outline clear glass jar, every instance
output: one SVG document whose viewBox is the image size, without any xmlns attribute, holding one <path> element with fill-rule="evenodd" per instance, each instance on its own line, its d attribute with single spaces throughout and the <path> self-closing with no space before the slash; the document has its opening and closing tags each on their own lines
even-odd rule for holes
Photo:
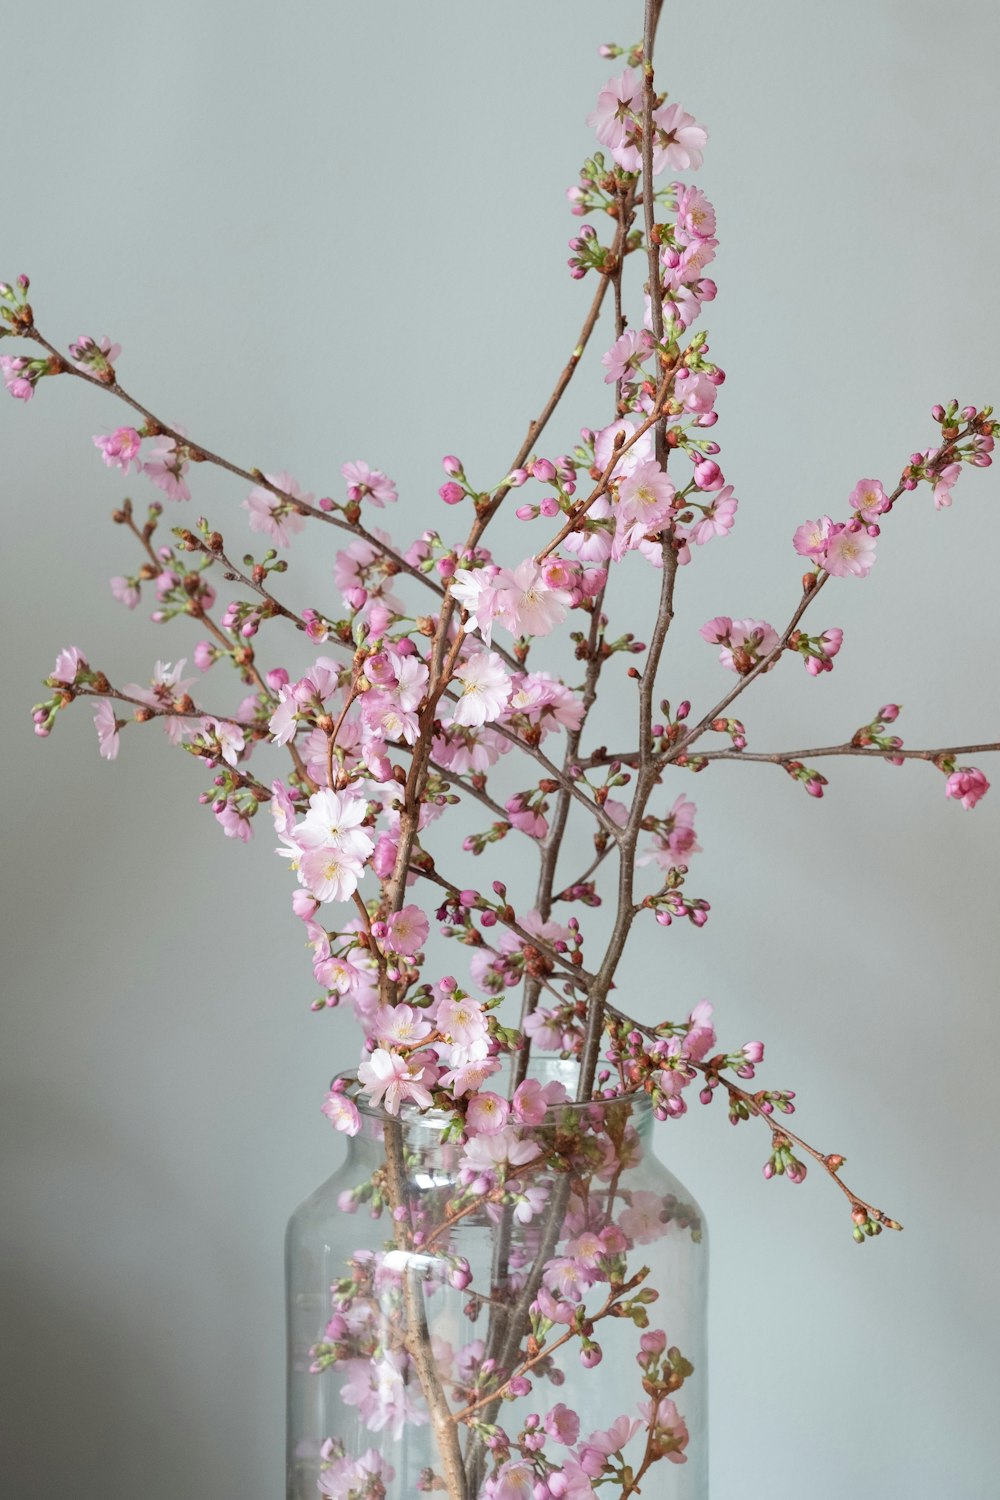
<svg viewBox="0 0 1000 1500">
<path fill-rule="evenodd" d="M 538 1102 L 539 1123 L 478 1137 L 472 1152 L 449 1138 L 446 1115 L 405 1113 L 399 1121 L 369 1108 L 338 1172 L 297 1209 L 289 1224 L 286 1243 L 288 1310 L 288 1500 L 327 1494 L 338 1500 L 407 1500 L 426 1491 L 455 1500 L 581 1500 L 594 1494 L 619 1500 L 642 1491 L 643 1500 L 704 1500 L 708 1496 L 706 1331 L 707 1245 L 702 1214 L 690 1194 L 652 1153 L 650 1101 L 644 1095 L 592 1104 Z M 575 1064 L 545 1059 L 532 1070 L 541 1085 L 563 1083 L 572 1100 Z"/>
</svg>

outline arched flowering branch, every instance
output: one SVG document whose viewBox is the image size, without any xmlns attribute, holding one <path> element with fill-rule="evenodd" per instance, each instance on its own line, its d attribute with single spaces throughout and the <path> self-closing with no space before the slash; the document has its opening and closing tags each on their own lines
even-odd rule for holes
<svg viewBox="0 0 1000 1500">
<path fill-rule="evenodd" d="M 718 615 L 699 629 L 735 682 L 664 697 L 668 647 L 686 567 L 734 526 L 739 504 L 718 460 L 716 401 L 725 378 L 697 321 L 718 290 L 706 273 L 717 251 L 715 208 L 687 177 L 700 167 L 708 133 L 658 86 L 652 62 L 660 1 L 646 0 L 644 35 L 588 116 L 599 145 L 569 195 L 573 215 L 588 221 L 571 240 L 571 276 L 597 282 L 583 325 L 550 394 L 503 475 L 483 486 L 449 453 L 439 497 L 446 514 L 467 519 L 454 541 L 432 527 L 398 543 L 379 524 L 399 498 L 395 481 L 362 459 L 344 462 L 337 495 L 307 494 L 290 474 L 234 463 L 161 418 L 119 383 L 119 346 L 82 336 L 64 352 L 37 325 L 26 276 L 0 287 L 0 336 L 23 341 L 0 365 L 10 395 L 28 402 L 44 379 L 67 374 L 116 399 L 135 420 L 93 438 L 105 466 L 159 490 L 142 521 L 128 499 L 112 515 L 139 546 L 135 572 L 111 579 L 112 594 L 130 610 L 155 595 L 154 621 L 195 623 L 194 667 L 158 661 L 147 684 L 117 687 L 74 646 L 61 651 L 33 720 L 43 738 L 72 701 L 95 697 L 100 754 L 114 760 L 125 728 L 161 718 L 170 740 L 212 775 L 202 794 L 227 836 L 247 841 L 265 804 L 295 883 L 291 902 L 311 945 L 319 1010 L 349 1002 L 364 1032 L 359 1062 L 323 1103 L 335 1128 L 357 1131 L 360 1103 L 387 1111 L 384 1174 L 371 1192 L 391 1210 L 395 1248 L 408 1254 L 426 1242 L 409 1200 L 402 1133 L 391 1121 L 404 1109 L 445 1111 L 469 1178 L 431 1236 L 436 1250 L 482 1199 L 499 1213 L 490 1287 L 469 1290 L 490 1310 L 483 1351 L 489 1376 L 456 1410 L 434 1367 L 419 1278 L 405 1271 L 399 1287 L 403 1347 L 437 1438 L 442 1484 L 452 1500 L 483 1494 L 593 1495 L 592 1479 L 630 1496 L 658 1458 L 682 1461 L 686 1432 L 671 1398 L 686 1376 L 654 1338 L 639 1360 L 656 1395 L 643 1419 L 644 1448 L 629 1465 L 621 1455 L 631 1427 L 596 1435 L 556 1469 L 529 1428 L 516 1442 L 494 1440 L 500 1408 L 556 1350 L 578 1339 L 585 1355 L 604 1316 L 640 1318 L 642 1272 L 617 1260 L 603 1305 L 569 1314 L 555 1296 L 557 1245 L 574 1186 L 566 1172 L 551 1189 L 532 1185 L 526 1130 L 561 1102 L 529 1075 L 533 1048 L 579 1061 L 578 1102 L 649 1096 L 660 1119 L 679 1118 L 693 1084 L 706 1105 L 722 1089 L 734 1122 L 758 1116 L 771 1132 L 764 1174 L 801 1182 L 811 1158 L 848 1196 L 855 1239 L 900 1226 L 841 1182 L 842 1157 L 817 1151 L 785 1127 L 792 1091 L 744 1089 L 764 1056 L 761 1042 L 719 1052 L 707 1001 L 681 1019 L 640 1024 L 612 1002 L 617 971 L 637 919 L 706 925 L 710 903 L 686 889 L 698 846 L 695 808 L 678 776 L 731 759 L 775 764 L 819 798 L 827 781 L 811 762 L 847 755 L 928 762 L 945 775 L 945 795 L 973 808 L 990 785 L 968 758 L 997 751 L 999 743 L 908 749 L 894 731 L 899 706 L 889 703 L 840 745 L 758 751 L 733 707 L 760 677 L 798 656 L 812 679 L 832 671 L 846 638 L 840 626 L 805 624 L 817 600 L 872 572 L 888 515 L 924 487 L 943 510 L 964 467 L 990 466 L 996 426 L 990 406 L 935 406 L 936 441 L 911 455 L 892 489 L 869 477 L 790 538 L 796 569 L 786 625 Z M 602 358 L 611 400 L 568 452 L 538 453 L 611 294 L 613 317 Z M 249 485 L 241 509 L 264 551 L 242 555 L 206 517 L 163 533 L 166 506 L 189 504 L 197 466 L 207 462 Z M 338 533 L 330 583 L 320 596 L 289 604 L 287 550 L 316 524 Z M 477 882 L 474 858 L 509 836 L 538 855 L 533 897 Z M 633 737 L 609 750 L 599 690 L 618 657 L 635 692 Z M 468 979 L 429 971 L 424 951 L 432 927 L 469 950 Z M 638 616 L 613 635 L 604 603 L 612 570 L 629 569 Z M 537 1252 L 506 1301 L 512 1225 L 539 1217 Z M 486 543 L 491 522 L 504 505 L 527 527 L 522 554 L 500 559 Z M 466 833 L 461 856 L 448 855 L 435 826 L 469 807 L 488 811 L 489 827 Z M 243 696 L 228 710 L 208 705 L 199 681 L 224 661 L 235 670 Z M 594 857 L 575 875 L 560 866 L 569 819 L 586 814 Z M 567 628 L 581 675 L 571 682 L 540 665 L 547 637 Z M 612 929 L 602 952 L 587 934 L 586 911 L 611 896 Z M 309 671 L 293 676 L 279 630 L 315 644 Z M 594 1232 L 613 1235 L 618 1167 Z M 255 766 L 273 748 L 290 757 L 285 779 Z M 654 604 L 639 575 L 649 568 L 656 583 Z M 258 653 L 264 638 L 278 659 L 268 667 Z M 519 1018 L 506 1002 L 521 987 Z M 561 1317 L 567 1331 L 541 1339 Z"/>
</svg>

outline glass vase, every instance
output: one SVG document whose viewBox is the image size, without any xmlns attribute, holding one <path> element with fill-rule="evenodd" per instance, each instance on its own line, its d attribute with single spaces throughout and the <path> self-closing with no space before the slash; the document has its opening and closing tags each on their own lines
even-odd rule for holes
<svg viewBox="0 0 1000 1500">
<path fill-rule="evenodd" d="M 445 1114 L 365 1110 L 341 1168 L 294 1212 L 286 1240 L 289 1344 L 287 1500 L 409 1500 L 423 1492 L 460 1500 L 572 1500 L 642 1494 L 644 1500 L 704 1500 L 708 1496 L 706 1330 L 707 1244 L 702 1214 L 691 1195 L 654 1155 L 651 1144 L 652 1108 L 644 1095 L 589 1104 L 571 1104 L 575 1064 L 548 1060 L 536 1066 L 535 1123 L 511 1122 L 465 1145 Z"/>
</svg>

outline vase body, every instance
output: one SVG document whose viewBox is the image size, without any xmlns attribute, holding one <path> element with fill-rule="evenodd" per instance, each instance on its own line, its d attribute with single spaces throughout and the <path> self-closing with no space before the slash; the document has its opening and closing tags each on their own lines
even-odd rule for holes
<svg viewBox="0 0 1000 1500">
<path fill-rule="evenodd" d="M 645 1500 L 707 1500 L 707 1241 L 702 1216 L 691 1195 L 654 1155 L 649 1102 L 641 1097 L 589 1105 L 551 1104 L 540 1121 L 480 1138 L 474 1150 L 448 1139 L 446 1116 L 411 1114 L 395 1122 L 377 1110 L 364 1113 L 341 1169 L 297 1209 L 285 1242 L 289 1313 L 287 1500 L 407 1500 L 426 1492 L 456 1500 L 574 1500 L 642 1494 Z M 574 1065 L 550 1060 L 534 1067 L 544 1080 L 565 1080 L 572 1096 Z"/>
</svg>

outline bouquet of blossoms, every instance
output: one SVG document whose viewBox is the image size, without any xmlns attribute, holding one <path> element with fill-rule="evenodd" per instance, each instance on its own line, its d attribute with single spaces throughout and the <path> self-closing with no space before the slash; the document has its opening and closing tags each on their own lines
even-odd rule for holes
<svg viewBox="0 0 1000 1500">
<path fill-rule="evenodd" d="M 660 3 L 648 0 L 642 43 L 601 49 L 620 66 L 589 115 L 597 147 L 567 197 L 580 226 L 570 242 L 570 275 L 595 287 L 573 354 L 501 478 L 485 483 L 449 454 L 439 495 L 450 528 L 392 539 L 380 523 L 398 499 L 395 481 L 360 458 L 342 464 L 343 486 L 317 499 L 287 473 L 241 468 L 155 415 L 119 383 L 119 346 L 82 335 L 63 352 L 38 326 L 26 276 L 0 287 L 0 335 L 20 342 L 0 360 L 7 391 L 26 403 L 50 376 L 72 375 L 131 408 L 131 421 L 93 439 L 109 470 L 140 475 L 161 497 L 114 512 L 139 549 L 133 572 L 112 579 L 112 593 L 129 610 L 155 597 L 154 619 L 194 624 L 193 661 L 158 662 L 148 682 L 116 684 L 75 645 L 61 651 L 33 720 L 43 738 L 70 704 L 91 698 L 101 756 L 117 758 L 122 734 L 155 719 L 208 776 L 201 798 L 227 837 L 246 842 L 264 820 L 285 864 L 321 994 L 313 1008 L 350 1006 L 360 1027 L 359 1051 L 333 1082 L 322 1108 L 353 1152 L 330 1194 L 305 1206 L 292 1273 L 292 1416 L 288 1492 L 364 1500 L 438 1490 L 453 1500 L 637 1495 L 655 1465 L 660 1495 L 705 1494 L 703 1256 L 698 1206 L 649 1154 L 646 1127 L 722 1098 L 733 1123 L 756 1119 L 767 1133 L 764 1173 L 798 1184 L 815 1165 L 844 1193 L 857 1242 L 899 1225 L 841 1180 L 842 1159 L 812 1147 L 789 1128 L 794 1093 L 756 1085 L 763 1043 L 718 1044 L 710 1004 L 642 1025 L 624 1010 L 614 979 L 636 925 L 707 924 L 710 903 L 688 885 L 699 847 L 691 778 L 725 759 L 771 761 L 811 796 L 822 798 L 831 756 L 929 761 L 946 796 L 971 809 L 990 784 L 965 755 L 999 746 L 904 747 L 890 702 L 838 744 L 783 751 L 752 750 L 739 701 L 763 674 L 799 661 L 812 678 L 833 671 L 844 636 L 823 608 L 873 569 L 892 510 L 926 492 L 944 508 L 965 466 L 990 466 L 996 425 L 990 407 L 936 405 L 932 434 L 889 481 L 865 477 L 788 538 L 793 592 L 786 620 L 719 617 L 696 623 L 709 657 L 702 703 L 664 697 L 665 655 L 685 570 L 732 532 L 739 507 L 714 435 L 723 374 L 698 323 L 715 294 L 716 211 L 694 181 L 708 138 L 702 125 L 658 86 L 652 61 Z M 540 444 L 591 340 L 599 345 L 609 400 L 568 452 L 552 453 Z M 200 463 L 216 464 L 244 482 L 244 523 L 261 541 L 248 555 L 209 519 L 185 517 Z M 330 540 L 333 586 L 324 597 L 291 602 L 285 553 L 307 529 Z M 535 867 L 518 890 L 475 876 L 492 844 L 516 838 Z M 612 630 L 605 600 L 619 570 L 641 603 L 641 574 L 656 580 L 655 609 Z M 622 669 L 635 692 L 629 734 L 601 719 L 601 681 Z M 494 555 L 487 534 L 501 507 L 523 522 L 524 546 L 512 556 Z M 590 828 L 593 854 L 579 870 L 559 860 L 571 818 Z M 431 926 L 465 950 L 445 974 L 424 962 Z M 473 813 L 480 821 L 449 865 L 439 826 Z M 312 642 L 313 663 L 299 675 L 283 661 L 282 629 Z M 575 664 L 560 674 L 545 648 L 562 631 Z M 609 903 L 608 938 L 595 948 L 587 913 Z M 235 707 L 216 684 L 224 664 L 242 685 Z M 592 1370 L 618 1360 L 615 1388 Z"/>
</svg>

